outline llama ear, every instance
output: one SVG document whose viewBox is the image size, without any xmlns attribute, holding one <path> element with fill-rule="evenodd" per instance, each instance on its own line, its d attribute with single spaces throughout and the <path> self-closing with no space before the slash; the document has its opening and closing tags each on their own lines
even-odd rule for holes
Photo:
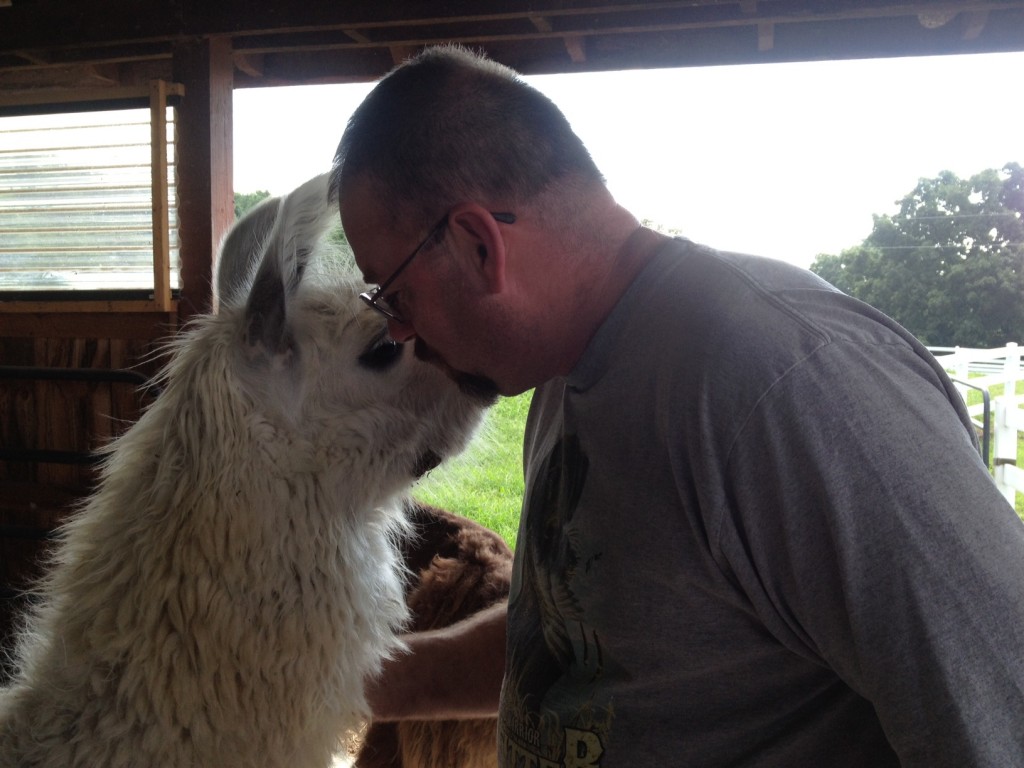
<svg viewBox="0 0 1024 768">
<path fill-rule="evenodd" d="M 237 304 L 244 296 L 245 289 L 251 280 L 260 255 L 264 249 L 279 212 L 281 198 L 276 197 L 262 200 L 235 223 L 224 239 L 219 252 L 216 268 L 215 295 L 217 306 L 222 307 L 229 304 Z"/>
<path fill-rule="evenodd" d="M 295 342 L 288 320 L 288 305 L 300 283 L 305 268 L 318 242 L 337 217 L 328 195 L 328 174 L 323 174 L 304 184 L 280 200 L 276 218 L 267 236 L 264 252 L 247 300 L 245 311 L 245 339 L 251 355 L 264 354 L 279 364 L 286 364 L 294 352 Z"/>
</svg>

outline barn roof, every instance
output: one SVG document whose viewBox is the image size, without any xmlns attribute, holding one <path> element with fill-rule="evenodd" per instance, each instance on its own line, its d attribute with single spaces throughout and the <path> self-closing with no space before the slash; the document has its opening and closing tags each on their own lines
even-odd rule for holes
<svg viewBox="0 0 1024 768">
<path fill-rule="evenodd" d="M 348 0 L 344 2 L 286 2 L 271 0 L 0 0 L 0 91 L 60 87 L 94 87 L 144 84 L 154 78 L 171 79 L 174 47 L 210 38 L 228 40 L 234 65 L 234 87 L 375 80 L 403 58 L 426 44 L 453 40 L 486 50 L 491 56 L 527 74 L 874 57 L 951 54 L 1024 50 L 1024 1 L 965 0 L 914 2 L 883 0 L 666 0 L 650 2 L 591 0 L 450 0 Z"/>
</svg>

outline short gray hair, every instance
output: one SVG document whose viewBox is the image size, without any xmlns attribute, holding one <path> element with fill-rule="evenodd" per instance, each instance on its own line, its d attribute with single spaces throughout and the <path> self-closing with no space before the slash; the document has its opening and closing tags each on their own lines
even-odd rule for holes
<svg viewBox="0 0 1024 768">
<path fill-rule="evenodd" d="M 335 157 L 330 183 L 331 195 L 337 197 L 344 182 L 361 176 L 373 181 L 381 193 L 393 206 L 417 208 L 425 216 L 438 215 L 460 201 L 479 199 L 508 201 L 512 205 L 533 199 L 557 180 L 605 183 L 585 146 L 556 105 L 507 67 L 459 46 L 431 47 L 402 64 L 382 79 L 350 118 Z"/>
</svg>

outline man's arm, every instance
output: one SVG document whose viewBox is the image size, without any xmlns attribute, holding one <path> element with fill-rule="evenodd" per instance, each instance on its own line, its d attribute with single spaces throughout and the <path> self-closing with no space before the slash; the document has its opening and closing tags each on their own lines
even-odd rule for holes
<svg viewBox="0 0 1024 768">
<path fill-rule="evenodd" d="M 872 705 L 903 767 L 1024 765 L 1020 723 L 1024 722 L 1024 602 L 1024 525 L 999 493 L 950 398 L 921 362 L 897 345 L 837 344 L 822 347 L 806 362 L 787 371 L 747 421 L 731 457 L 737 513 L 720 528 L 722 550 L 766 626 L 790 646 L 829 665 L 842 680 Z"/>
<path fill-rule="evenodd" d="M 367 681 L 366 695 L 375 721 L 462 719 L 492 717 L 497 714 L 505 661 L 507 602 L 501 602 L 463 621 L 448 627 L 411 634 L 404 638 L 410 650 L 385 663 L 379 679 Z"/>
</svg>

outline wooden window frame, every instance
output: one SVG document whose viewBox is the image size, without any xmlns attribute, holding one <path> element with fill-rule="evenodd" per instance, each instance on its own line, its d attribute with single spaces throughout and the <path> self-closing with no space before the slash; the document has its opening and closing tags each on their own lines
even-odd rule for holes
<svg viewBox="0 0 1024 768">
<path fill-rule="evenodd" d="M 49 92 L 0 95 L 0 116 L 28 114 L 50 114 L 72 111 L 148 107 L 150 111 L 151 141 L 152 224 L 154 288 L 151 297 L 142 299 L 106 299 L 84 296 L 77 298 L 74 291 L 68 291 L 68 299 L 50 300 L 21 299 L 10 295 L 0 301 L 0 314 L 99 313 L 176 312 L 177 303 L 170 286 L 170 235 L 168 193 L 167 128 L 166 109 L 184 96 L 184 85 L 155 79 L 147 86 L 112 88 L 82 89 L 60 94 Z"/>
</svg>

